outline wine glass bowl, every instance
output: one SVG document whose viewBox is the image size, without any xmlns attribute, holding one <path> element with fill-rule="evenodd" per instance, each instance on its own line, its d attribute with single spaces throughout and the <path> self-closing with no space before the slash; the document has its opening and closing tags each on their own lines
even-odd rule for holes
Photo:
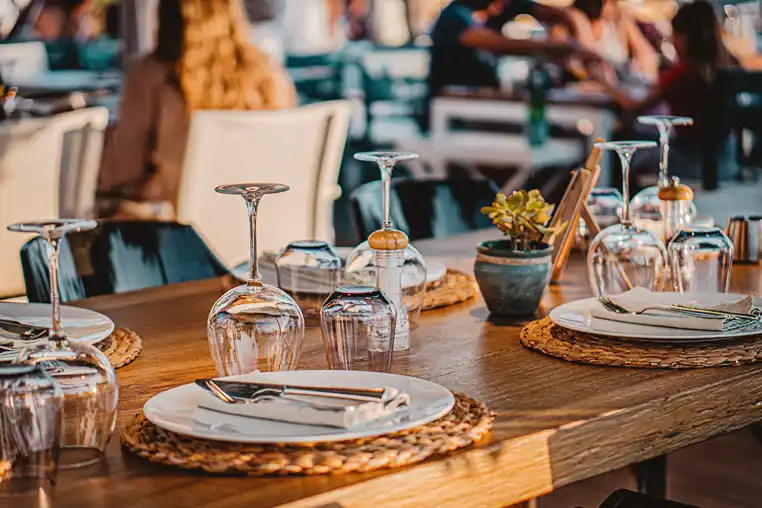
<svg viewBox="0 0 762 508">
<path fill-rule="evenodd" d="M 209 316 L 208 327 L 211 354 L 218 374 L 224 376 L 249 373 L 256 370 L 265 371 L 293 370 L 297 368 L 303 333 L 304 321 L 303 314 L 296 302 L 288 294 L 276 287 L 260 283 L 248 283 L 233 288 L 224 294 L 215 304 Z"/>
<path fill-rule="evenodd" d="M 265 195 L 288 191 L 288 187 L 280 184 L 262 183 L 244 183 L 218 186 L 215 190 L 220 194 L 237 195 L 244 197 L 249 217 L 250 249 L 249 279 L 245 284 L 232 288 L 219 298 L 210 311 L 207 323 L 207 331 L 211 356 L 218 374 L 224 376 L 249 373 L 256 370 L 265 371 L 293 370 L 297 368 L 304 332 L 304 316 L 296 301 L 281 289 L 264 283 L 260 280 L 257 259 L 256 236 L 256 215 L 260 199 Z"/>
<path fill-rule="evenodd" d="M 596 147 L 603 150 L 611 150 L 617 152 L 621 160 L 623 175 L 622 210 L 621 223 L 612 225 L 601 231 L 593 240 L 588 251 L 588 275 L 591 288 L 597 296 L 618 294 L 638 286 L 653 290 L 660 290 L 666 257 L 666 252 L 663 242 L 654 234 L 647 230 L 634 226 L 631 221 L 629 202 L 629 172 L 632 156 L 637 150 L 656 147 L 656 143 L 648 141 L 623 141 L 615 142 L 596 143 Z"/>
<path fill-rule="evenodd" d="M 118 385 L 113 367 L 104 353 L 92 345 L 76 341 L 69 341 L 61 325 L 60 304 L 58 281 L 58 259 L 61 239 L 68 233 L 93 229 L 97 225 L 96 221 L 80 219 L 51 219 L 15 224 L 8 227 L 10 231 L 37 233 L 48 242 L 52 320 L 52 327 L 47 341 L 31 345 L 20 352 L 17 361 L 24 364 L 42 366 L 56 381 L 63 392 L 63 408 L 59 468 L 68 469 L 92 465 L 102 458 L 106 446 L 115 428 L 118 397 Z"/>
</svg>

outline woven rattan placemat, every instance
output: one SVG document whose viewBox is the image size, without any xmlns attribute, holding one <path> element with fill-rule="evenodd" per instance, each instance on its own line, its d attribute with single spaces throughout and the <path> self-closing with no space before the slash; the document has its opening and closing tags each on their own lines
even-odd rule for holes
<svg viewBox="0 0 762 508">
<path fill-rule="evenodd" d="M 683 369 L 741 365 L 762 360 L 762 335 L 737 340 L 730 342 L 714 343 L 661 345 L 634 341 L 629 342 L 624 339 L 603 337 L 574 331 L 556 325 L 547 317 L 529 324 L 521 331 L 521 341 L 524 346 L 558 358 L 570 361 L 600 365 L 625 367 Z"/>
<path fill-rule="evenodd" d="M 122 367 L 132 362 L 139 354 L 142 348 L 142 343 L 141 339 L 134 331 L 124 328 L 116 328 L 112 334 L 105 340 L 95 345 L 104 352 L 115 369 Z"/>
<path fill-rule="evenodd" d="M 427 310 L 439 308 L 462 302 L 471 299 L 476 295 L 477 289 L 477 284 L 473 276 L 459 271 L 448 268 L 446 275 L 440 280 L 432 283 L 428 285 L 424 299 L 423 310 Z"/>
<path fill-rule="evenodd" d="M 121 441 L 125 448 L 155 463 L 219 474 L 276 475 L 305 474 L 342 474 L 400 467 L 421 461 L 433 455 L 452 451 L 482 440 L 491 428 L 493 416 L 484 404 L 461 394 L 456 394 L 456 404 L 451 412 L 434 422 L 401 432 L 370 438 L 343 442 L 296 445 L 279 445 L 275 444 L 249 445 L 212 441 L 183 436 L 154 426 L 141 414 L 129 421 L 122 430 Z"/>
</svg>

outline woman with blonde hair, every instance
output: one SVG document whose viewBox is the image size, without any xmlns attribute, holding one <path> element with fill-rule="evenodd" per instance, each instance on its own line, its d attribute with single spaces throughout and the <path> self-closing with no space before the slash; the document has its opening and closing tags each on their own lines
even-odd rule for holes
<svg viewBox="0 0 762 508">
<path fill-rule="evenodd" d="M 159 26 L 156 51 L 133 64 L 126 75 L 116 130 L 107 147 L 101 174 L 100 189 L 120 200 L 117 216 L 127 216 L 170 218 L 176 200 L 191 117 L 196 110 L 253 110 L 292 107 L 296 101 L 295 91 L 284 70 L 251 45 L 247 26 L 239 0 L 161 0 L 158 9 Z"/>
</svg>

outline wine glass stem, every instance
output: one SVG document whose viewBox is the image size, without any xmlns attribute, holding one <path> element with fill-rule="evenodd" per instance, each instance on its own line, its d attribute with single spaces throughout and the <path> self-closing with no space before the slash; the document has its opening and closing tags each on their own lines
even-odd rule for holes
<svg viewBox="0 0 762 508">
<path fill-rule="evenodd" d="M 629 176 L 631 160 L 634 150 L 632 151 L 618 151 L 622 167 L 623 183 L 623 210 L 621 224 L 627 227 L 631 225 L 630 202 Z"/>
<path fill-rule="evenodd" d="M 56 238 L 47 238 L 49 247 L 48 249 L 49 265 L 50 285 L 52 316 L 52 327 L 49 333 L 49 340 L 63 340 L 65 337 L 61 323 L 59 285 L 58 276 L 60 244 L 60 239 Z"/>
<path fill-rule="evenodd" d="M 383 188 L 383 225 L 382 229 L 391 229 L 393 225 L 390 219 L 391 180 L 391 176 L 395 163 L 390 161 L 379 161 L 379 167 L 381 171 L 381 175 Z"/>
<path fill-rule="evenodd" d="M 243 196 L 246 201 L 249 219 L 250 241 L 250 253 L 249 276 L 248 283 L 257 285 L 261 283 L 258 267 L 256 226 L 258 205 L 262 194 L 252 193 Z"/>
<path fill-rule="evenodd" d="M 661 187 L 669 185 L 668 174 L 668 162 L 670 146 L 670 130 L 669 125 L 660 125 L 658 126 L 660 137 L 660 146 L 661 150 L 660 159 L 660 169 L 658 181 L 658 185 Z"/>
</svg>

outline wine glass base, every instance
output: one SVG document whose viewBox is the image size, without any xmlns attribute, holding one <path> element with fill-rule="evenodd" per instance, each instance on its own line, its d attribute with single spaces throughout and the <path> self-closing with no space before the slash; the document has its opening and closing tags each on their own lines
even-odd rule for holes
<svg viewBox="0 0 762 508">
<path fill-rule="evenodd" d="M 87 467 L 94 465 L 101 461 L 105 456 L 104 451 L 99 448 L 79 445 L 64 445 L 60 447 L 58 467 L 62 470 L 69 470 Z"/>
</svg>

